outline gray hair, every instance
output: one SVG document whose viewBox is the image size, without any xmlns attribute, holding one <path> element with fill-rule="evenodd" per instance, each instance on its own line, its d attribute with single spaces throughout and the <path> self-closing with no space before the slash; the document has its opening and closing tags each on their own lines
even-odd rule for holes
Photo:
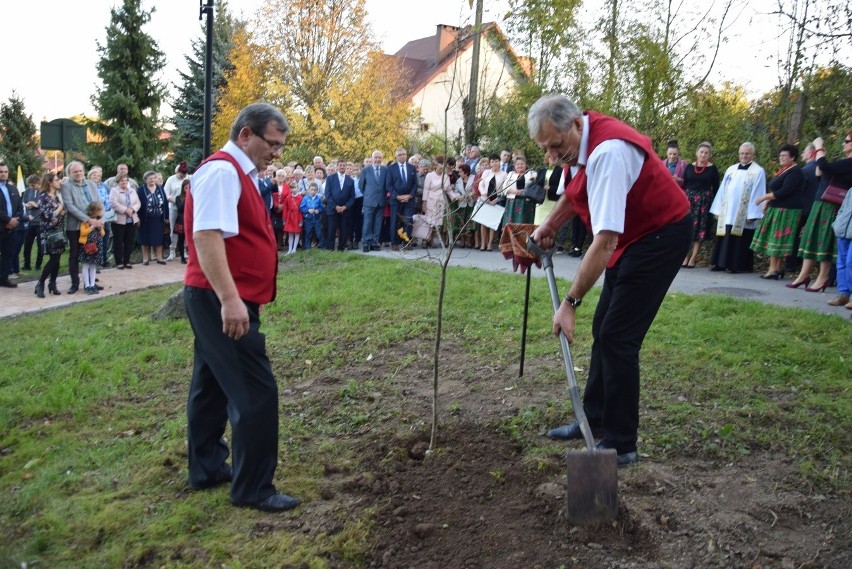
<svg viewBox="0 0 852 569">
<path fill-rule="evenodd" d="M 383 158 L 383 155 L 381 151 L 379 150 L 374 150 L 371 155 L 372 158 L 379 157 L 380 159 Z"/>
<path fill-rule="evenodd" d="M 712 154 L 712 146 L 710 142 L 708 141 L 703 141 L 698 145 L 697 150 L 702 148 L 703 147 L 707 148 Z"/>
<path fill-rule="evenodd" d="M 559 131 L 566 131 L 570 129 L 574 119 L 582 114 L 580 109 L 564 95 L 557 93 L 542 95 L 530 108 L 527 119 L 529 136 L 534 139 L 538 135 L 545 120 L 549 120 Z"/>
<path fill-rule="evenodd" d="M 80 161 L 76 160 L 72 160 L 65 168 L 65 174 L 66 176 L 70 176 L 70 171 L 71 167 L 75 165 L 80 165 L 82 167 L 85 175 L 85 168 L 84 164 Z"/>
<path fill-rule="evenodd" d="M 741 144 L 739 148 L 741 149 L 744 147 L 750 147 L 752 153 L 755 153 L 756 151 L 755 145 L 751 142 L 747 141 Z"/>
<path fill-rule="evenodd" d="M 254 133 L 262 136 L 266 129 L 268 124 L 272 123 L 281 132 L 286 135 L 289 133 L 289 126 L 283 114 L 275 107 L 268 103 L 261 102 L 249 105 L 242 109 L 235 120 L 230 131 L 230 141 L 237 141 L 240 131 L 244 128 L 248 128 Z"/>
</svg>

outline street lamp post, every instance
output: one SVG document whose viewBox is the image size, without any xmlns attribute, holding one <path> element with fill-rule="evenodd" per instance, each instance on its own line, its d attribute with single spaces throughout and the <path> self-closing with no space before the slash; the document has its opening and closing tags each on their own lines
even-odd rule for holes
<svg viewBox="0 0 852 569">
<path fill-rule="evenodd" d="M 203 19 L 206 13 L 207 18 L 206 23 L 205 77 L 204 88 L 204 107 L 203 130 L 203 158 L 207 158 L 211 153 L 212 102 L 212 79 L 213 57 L 213 27 L 214 21 L 213 0 L 204 0 L 199 0 L 200 6 L 199 20 Z"/>
</svg>

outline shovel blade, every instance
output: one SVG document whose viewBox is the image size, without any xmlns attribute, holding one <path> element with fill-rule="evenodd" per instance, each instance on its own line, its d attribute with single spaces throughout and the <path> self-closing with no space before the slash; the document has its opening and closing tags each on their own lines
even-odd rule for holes
<svg viewBox="0 0 852 569">
<path fill-rule="evenodd" d="M 617 472 L 616 451 L 613 449 L 588 451 L 570 451 L 566 453 L 567 479 L 566 504 L 566 516 L 569 522 L 576 525 L 587 525 L 609 523 L 615 520 L 617 515 Z"/>
</svg>

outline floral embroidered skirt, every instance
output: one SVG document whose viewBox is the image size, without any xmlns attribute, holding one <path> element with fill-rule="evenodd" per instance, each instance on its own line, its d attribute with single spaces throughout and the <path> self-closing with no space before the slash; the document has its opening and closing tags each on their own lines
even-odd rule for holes
<svg viewBox="0 0 852 569">
<path fill-rule="evenodd" d="M 802 232 L 798 256 L 804 259 L 809 259 L 818 262 L 834 262 L 836 255 L 836 239 L 832 227 L 838 211 L 838 206 L 817 200 L 814 203 Z"/>
<path fill-rule="evenodd" d="M 523 224 L 532 224 L 535 218 L 536 204 L 533 200 L 517 197 L 516 198 L 507 200 L 504 213 L 502 226 L 510 223 Z"/>
<path fill-rule="evenodd" d="M 793 253 L 795 234 L 802 213 L 802 209 L 793 209 L 768 207 L 765 212 L 756 229 L 750 248 L 755 252 L 774 257 L 781 257 Z"/>
<path fill-rule="evenodd" d="M 704 241 L 710 237 L 706 229 L 710 226 L 710 213 L 709 211 L 713 201 L 713 193 L 709 190 L 701 190 L 699 191 L 687 190 L 686 193 L 690 206 L 690 210 L 693 221 L 693 241 Z"/>
</svg>

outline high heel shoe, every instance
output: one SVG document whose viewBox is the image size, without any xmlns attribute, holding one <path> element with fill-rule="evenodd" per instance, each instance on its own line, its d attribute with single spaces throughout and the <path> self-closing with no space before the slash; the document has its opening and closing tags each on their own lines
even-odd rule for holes
<svg viewBox="0 0 852 569">
<path fill-rule="evenodd" d="M 806 279 L 797 283 L 793 282 L 787 283 L 785 286 L 788 288 L 793 289 L 797 289 L 800 287 L 804 285 L 806 289 L 807 290 L 809 283 L 810 285 L 811 280 L 810 278 L 806 278 Z"/>
<path fill-rule="evenodd" d="M 56 286 L 56 282 L 54 281 L 50 281 L 48 285 L 48 289 L 51 294 L 56 295 L 61 295 Z"/>
<path fill-rule="evenodd" d="M 44 283 L 42 282 L 38 282 L 35 287 L 35 295 L 39 298 L 45 298 L 44 289 Z"/>
<path fill-rule="evenodd" d="M 828 285 L 828 281 L 826 281 L 821 287 L 813 288 L 809 287 L 811 286 L 806 286 L 805 290 L 808 292 L 823 292 L 827 289 Z"/>
<path fill-rule="evenodd" d="M 784 277 L 782 276 L 785 274 L 781 271 L 774 271 L 772 272 L 761 276 L 760 278 L 770 280 L 779 280 Z"/>
</svg>

